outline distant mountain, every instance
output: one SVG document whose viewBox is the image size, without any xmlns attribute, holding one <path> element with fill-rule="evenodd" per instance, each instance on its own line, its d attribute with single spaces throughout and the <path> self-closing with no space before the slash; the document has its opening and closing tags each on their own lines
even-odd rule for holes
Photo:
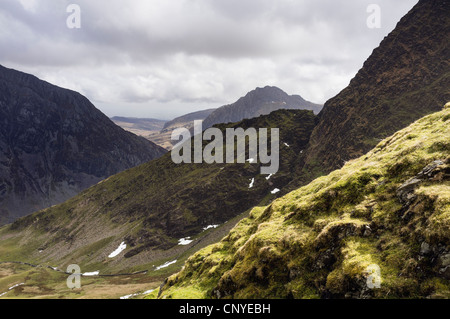
<svg viewBox="0 0 450 319">
<path fill-rule="evenodd" d="M 84 189 L 111 175 L 159 157 L 165 153 L 163 149 L 148 141 L 123 130 L 117 126 L 98 110 L 84 97 L 76 92 L 54 86 L 31 75 L 0 66 L 0 222 L 11 222 L 17 218 L 49 206 L 60 203 L 77 194 Z"/>
<path fill-rule="evenodd" d="M 160 131 L 149 134 L 145 137 L 153 142 L 167 149 L 167 150 L 171 150 L 173 146 L 171 138 L 172 131 L 178 128 L 184 128 L 191 129 L 193 126 L 195 120 L 204 120 L 208 115 L 212 113 L 215 109 L 208 109 L 191 113 L 178 117 L 170 121 L 166 122 Z"/>
<path fill-rule="evenodd" d="M 170 121 L 166 122 L 162 130 L 164 131 L 180 127 L 185 127 L 186 123 L 191 123 L 196 120 L 203 120 L 207 118 L 210 114 L 216 110 L 217 109 L 213 108 L 211 109 L 203 110 L 195 112 L 189 113 L 185 115 L 178 117 Z"/>
<path fill-rule="evenodd" d="M 245 119 L 255 118 L 261 115 L 267 115 L 274 111 L 282 109 L 293 109 L 312 110 L 316 115 L 321 110 L 322 106 L 307 101 L 297 95 L 290 96 L 280 89 L 276 87 L 267 86 L 263 88 L 258 88 L 248 93 L 233 104 L 223 106 L 219 108 L 206 110 L 187 114 L 166 123 L 160 133 L 151 134 L 148 138 L 159 145 L 164 147 L 170 151 L 172 147 L 171 134 L 174 129 L 183 127 L 184 128 L 192 129 L 194 120 L 203 120 L 203 129 L 206 129 L 216 124 L 238 122 Z"/>
<path fill-rule="evenodd" d="M 263 88 L 258 88 L 248 93 L 233 104 L 222 106 L 213 112 L 204 120 L 203 127 L 205 129 L 214 125 L 215 124 L 237 122 L 245 119 L 257 117 L 261 115 L 266 115 L 278 109 L 297 109 L 312 110 L 316 115 L 322 108 L 322 106 L 305 100 L 298 95 L 289 95 L 277 87 L 267 86 Z"/>
<path fill-rule="evenodd" d="M 167 121 L 157 119 L 147 118 L 122 117 L 121 117 L 117 116 L 110 119 L 117 125 L 128 131 L 140 136 L 146 137 L 147 136 L 159 132 L 164 126 Z"/>
<path fill-rule="evenodd" d="M 164 290 L 171 286 L 188 287 L 181 296 L 223 296 L 266 293 L 284 297 L 334 296 L 322 289 L 328 274 L 332 284 L 342 280 L 335 296 L 342 297 L 341 287 L 354 287 L 347 284 L 352 269 L 329 263 L 344 260 L 345 256 L 334 246 L 348 234 L 360 235 L 354 231 L 371 219 L 382 219 L 381 229 L 387 229 L 395 223 L 397 231 L 379 234 L 387 237 L 369 237 L 380 245 L 366 245 L 365 237 L 357 242 L 363 253 L 379 250 L 388 254 L 381 262 L 389 263 L 387 269 L 403 270 L 392 274 L 400 290 L 421 279 L 413 276 L 411 281 L 401 281 L 405 273 L 417 271 L 415 261 L 397 266 L 388 261 L 403 263 L 409 259 L 392 259 L 391 248 L 410 248 L 406 257 L 417 256 L 420 238 L 427 234 L 428 222 L 434 222 L 438 233 L 449 223 L 443 215 L 436 219 L 421 218 L 430 212 L 428 208 L 446 207 L 447 200 L 431 181 L 427 199 L 405 215 L 395 198 L 396 186 L 417 175 L 427 163 L 448 155 L 447 113 L 423 120 L 407 135 L 400 133 L 402 144 L 389 139 L 378 145 L 381 153 L 388 145 L 383 162 L 376 154 L 368 158 L 380 172 L 365 163 L 364 157 L 346 169 L 331 176 L 318 178 L 306 192 L 298 189 L 371 148 L 389 133 L 393 134 L 424 115 L 438 110 L 449 100 L 449 25 L 448 2 L 444 0 L 423 0 L 405 17 L 372 55 L 349 86 L 326 104 L 324 110 L 316 117 L 312 111 L 280 110 L 259 117 L 216 126 L 223 130 L 229 127 L 280 127 L 280 172 L 270 177 L 260 175 L 257 165 L 243 164 L 236 165 L 174 164 L 168 155 L 111 177 L 62 204 L 33 214 L 0 229 L 0 259 L 15 257 L 28 261 L 49 262 L 59 265 L 75 262 L 88 269 L 108 272 L 119 269 L 149 269 L 159 276 L 156 264 L 175 261 L 178 268 L 200 246 L 206 230 L 218 225 L 224 230 L 255 207 L 252 213 L 221 243 L 192 258 L 176 282 L 171 280 Z M 108 254 L 123 242 L 127 244 L 126 250 L 114 260 L 108 259 Z M 350 246 L 348 265 L 359 261 L 360 248 Z M 317 272 L 302 273 L 305 268 L 294 268 L 297 262 L 308 267 L 319 259 L 319 267 Z M 410 232 L 410 218 L 418 222 L 417 238 L 402 237 Z M 325 226 L 325 231 L 324 246 L 310 245 Z M 295 190 L 271 207 L 274 197 L 286 195 L 289 190 Z M 263 105 L 286 103 L 274 99 L 264 100 Z M 259 94 L 255 91 L 246 100 L 260 101 Z M 423 290 L 441 282 L 424 282 Z M 180 244 L 187 237 L 194 241 L 187 246 Z M 211 241 L 218 240 L 227 234 L 221 231 Z M 290 256 L 306 256 L 290 263 Z M 242 101 L 240 111 L 252 104 Z M 265 265 L 275 267 L 276 273 L 269 272 Z M 229 270 L 238 277 L 229 279 Z M 429 133 L 432 146 L 425 140 Z M 440 179 L 449 173 L 440 171 Z M 297 278 L 293 287 L 288 281 Z M 176 297 L 172 290 L 167 294 Z M 220 294 L 211 295 L 214 289 Z M 406 241 L 408 246 L 398 246 Z"/>
</svg>

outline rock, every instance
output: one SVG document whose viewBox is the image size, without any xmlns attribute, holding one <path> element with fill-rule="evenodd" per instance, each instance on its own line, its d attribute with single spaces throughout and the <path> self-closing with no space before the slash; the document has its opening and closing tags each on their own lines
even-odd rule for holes
<svg viewBox="0 0 450 319">
<path fill-rule="evenodd" d="M 426 177 L 430 178 L 435 174 L 433 174 L 438 166 L 445 164 L 444 163 L 442 160 L 437 160 L 432 163 L 426 166 L 418 175 L 419 178 L 426 178 Z"/>
<path fill-rule="evenodd" d="M 402 204 L 407 205 L 408 205 L 413 201 L 415 200 L 416 196 L 414 193 L 414 189 L 422 182 L 422 180 L 415 177 L 410 179 L 403 184 L 398 188 L 396 192 L 397 196 Z"/>
<path fill-rule="evenodd" d="M 420 252 L 421 255 L 429 255 L 432 251 L 429 244 L 425 242 L 424 241 L 421 245 Z"/>
<path fill-rule="evenodd" d="M 396 194 L 400 201 L 404 206 L 408 206 L 418 197 L 414 193 L 415 188 L 421 184 L 424 179 L 431 178 L 435 175 L 436 171 L 436 167 L 437 168 L 445 163 L 441 160 L 437 160 L 432 163 L 428 165 L 419 173 L 414 177 L 408 180 L 404 183 L 397 189 Z"/>
</svg>

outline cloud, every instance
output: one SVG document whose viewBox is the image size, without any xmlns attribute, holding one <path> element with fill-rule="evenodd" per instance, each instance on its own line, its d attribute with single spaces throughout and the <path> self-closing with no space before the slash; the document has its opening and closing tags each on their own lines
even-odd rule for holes
<svg viewBox="0 0 450 319">
<path fill-rule="evenodd" d="M 159 116 L 167 117 L 202 108 L 216 107 L 232 102 L 257 86 L 276 85 L 291 94 L 298 94 L 311 101 L 323 103 L 344 88 L 373 50 L 417 0 L 351 0 L 173 0 L 169 1 L 161 0 L 66 0 L 57 2 L 45 0 L 1 0 L 0 5 L 0 64 L 32 73 L 52 83 L 79 91 L 89 98 L 108 115 Z M 366 26 L 367 6 L 371 3 L 378 3 L 382 10 L 382 29 L 370 29 Z M 67 5 L 77 3 L 81 9 L 81 29 L 67 29 Z"/>
</svg>

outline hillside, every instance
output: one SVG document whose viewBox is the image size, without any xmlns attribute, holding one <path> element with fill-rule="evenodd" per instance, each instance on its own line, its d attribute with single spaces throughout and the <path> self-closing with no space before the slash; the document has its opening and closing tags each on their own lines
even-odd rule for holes
<svg viewBox="0 0 450 319">
<path fill-rule="evenodd" d="M 125 131 L 117 126 L 91 104 L 88 99 L 76 92 L 61 88 L 40 80 L 34 76 L 0 66 L 0 223 L 11 222 L 17 218 L 41 209 L 64 201 L 90 186 L 109 176 L 159 157 L 165 153 L 163 149 L 148 141 Z"/>
<path fill-rule="evenodd" d="M 195 120 L 204 120 L 208 115 L 212 113 L 215 109 L 209 109 L 205 110 L 194 112 L 183 115 L 165 123 L 163 127 L 157 132 L 152 133 L 147 135 L 146 138 L 166 149 L 171 150 L 173 146 L 171 138 L 172 131 L 178 128 L 183 128 L 192 129 Z"/>
<path fill-rule="evenodd" d="M 450 297 L 450 102 L 444 110 L 426 117 L 382 141 L 368 154 L 348 163 L 342 168 L 286 195 L 265 207 L 255 207 L 248 218 L 244 219 L 221 241 L 200 251 L 188 259 L 181 272 L 170 277 L 162 288 L 161 298 L 385 298 Z M 371 278 L 381 286 L 371 290 L 367 280 L 373 267 L 379 267 L 381 276 Z"/>
<path fill-rule="evenodd" d="M 327 101 L 319 117 L 319 123 L 313 132 L 307 151 L 306 167 L 299 167 L 299 175 L 303 177 L 296 186 L 302 185 L 305 179 L 318 176 L 340 167 L 348 160 L 362 155 L 374 147 L 381 140 L 425 115 L 438 111 L 440 106 L 450 100 L 450 6 L 447 0 L 422 0 L 400 20 L 395 29 L 382 41 L 347 87 L 335 97 Z"/>
<path fill-rule="evenodd" d="M 150 162 L 110 177 L 62 204 L 30 215 L 0 229 L 0 261 L 24 261 L 36 263 L 48 263 L 55 266 L 60 266 L 75 263 L 90 269 L 108 272 L 136 267 L 151 270 L 156 261 L 174 257 L 197 244 L 197 239 L 187 246 L 179 245 L 179 240 L 188 237 L 199 239 L 208 233 L 203 230 L 222 225 L 256 205 L 263 199 L 270 200 L 278 195 L 270 193 L 276 188 L 281 189 L 292 180 L 294 163 L 301 160 L 301 151 L 306 145 L 315 123 L 315 115 L 310 111 L 280 110 L 269 115 L 219 127 L 224 130 L 228 127 L 280 128 L 280 171 L 271 177 L 260 174 L 260 164 L 248 162 L 244 164 L 175 164 L 169 154 Z M 116 258 L 107 258 L 108 254 L 116 249 L 122 241 L 128 248 Z"/>
<path fill-rule="evenodd" d="M 204 121 L 204 129 L 220 123 L 238 122 L 244 119 L 253 118 L 262 115 L 266 115 L 274 111 L 281 109 L 297 109 L 312 110 L 316 115 L 322 108 L 322 106 L 307 101 L 298 95 L 289 95 L 277 87 L 267 86 L 263 88 L 257 88 L 244 96 L 234 103 L 220 107 L 210 114 Z"/>
</svg>

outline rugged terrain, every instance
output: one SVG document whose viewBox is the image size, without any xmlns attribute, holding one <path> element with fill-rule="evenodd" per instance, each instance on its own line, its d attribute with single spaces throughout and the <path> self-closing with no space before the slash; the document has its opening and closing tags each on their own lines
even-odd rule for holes
<svg viewBox="0 0 450 319">
<path fill-rule="evenodd" d="M 154 159 L 166 153 L 163 149 L 148 141 L 125 131 L 113 123 L 84 97 L 78 93 L 60 88 L 40 80 L 34 76 L 0 66 L 0 223 L 11 222 L 17 218 L 41 209 L 64 201 L 90 186 L 111 175 Z"/>
<path fill-rule="evenodd" d="M 281 189 L 292 180 L 294 164 L 301 160 L 302 150 L 306 145 L 315 123 L 315 117 L 312 111 L 292 110 L 279 110 L 269 115 L 218 127 L 223 130 L 228 127 L 280 128 L 280 168 L 277 174 L 270 176 L 260 174 L 260 164 L 247 162 L 243 164 L 175 164 L 169 154 L 150 162 L 110 177 L 62 204 L 35 213 L 0 229 L 0 261 L 25 261 L 36 263 L 46 263 L 60 267 L 75 263 L 89 269 L 111 272 L 138 266 L 145 270 L 160 259 L 175 257 L 183 251 L 197 244 L 197 240 L 186 246 L 179 245 L 179 240 L 187 237 L 200 238 L 207 234 L 204 229 L 225 223 L 261 202 L 278 196 L 272 193 L 276 188 Z M 107 258 L 108 254 L 116 249 L 122 241 L 127 245 L 126 250 L 116 258 Z"/>
<path fill-rule="evenodd" d="M 450 102 L 445 110 L 428 116 L 382 141 L 368 154 L 350 162 L 340 169 L 282 197 L 265 207 L 255 207 L 223 240 L 200 251 L 188 259 L 181 272 L 170 277 L 159 294 L 163 298 L 415 298 L 419 297 L 450 298 Z"/>
<path fill-rule="evenodd" d="M 192 257 L 182 272 L 168 281 L 163 290 L 163 297 L 338 297 L 370 297 L 447 296 L 448 210 L 448 110 L 429 116 L 381 143 L 380 141 L 425 115 L 437 112 L 449 99 L 449 79 L 448 2 L 443 0 L 419 2 L 377 48 L 347 88 L 328 102 L 318 116 L 308 111 L 282 110 L 257 118 L 217 127 L 281 127 L 281 170 L 268 179 L 259 174 L 259 164 L 212 165 L 200 164 L 174 165 L 169 155 L 111 177 L 61 205 L 38 212 L 0 229 L 0 261 L 28 261 L 63 267 L 69 263 L 78 262 L 85 270 L 105 272 L 150 269 L 158 274 L 157 266 L 168 261 L 166 272 L 175 271 L 189 255 L 206 243 L 203 239 L 209 235 L 212 242 L 219 240 L 238 219 L 251 212 L 223 241 Z M 379 265 L 386 289 L 366 291 L 362 271 L 368 262 Z M 128 246 L 115 258 L 107 256 L 123 242 Z M 348 165 L 326 177 L 314 179 L 342 166 L 349 161 Z M 376 147 L 369 156 L 350 161 Z M 269 205 L 274 198 L 286 194 L 284 198 Z M 414 192 L 409 192 L 408 180 L 413 186 Z M 221 229 L 224 233 L 210 235 Z M 193 239 L 188 245 L 179 244 Z M 277 187 L 280 193 L 271 194 Z"/>
<path fill-rule="evenodd" d="M 204 129 L 212 126 L 215 124 L 237 122 L 246 119 L 268 114 L 279 109 L 297 109 L 312 110 L 316 115 L 322 108 L 322 106 L 305 100 L 300 95 L 289 95 L 277 87 L 267 86 L 263 88 L 258 88 L 248 93 L 237 101 L 229 105 L 222 106 L 210 114 L 204 121 L 203 125 Z"/>
</svg>

